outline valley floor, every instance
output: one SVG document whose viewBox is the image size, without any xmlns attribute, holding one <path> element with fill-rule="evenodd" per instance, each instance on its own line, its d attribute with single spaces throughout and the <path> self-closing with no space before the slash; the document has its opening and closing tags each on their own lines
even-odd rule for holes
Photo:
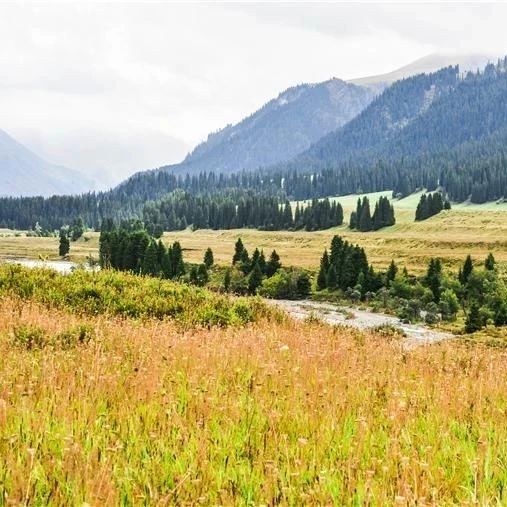
<svg viewBox="0 0 507 507">
<path fill-rule="evenodd" d="M 393 258 L 412 272 L 423 272 L 430 257 L 440 257 L 446 266 L 454 267 L 462 263 L 467 254 L 482 259 L 491 251 L 499 263 L 507 263 L 507 204 L 460 205 L 422 222 L 414 222 L 414 216 L 419 194 L 415 194 L 405 199 L 394 201 L 397 225 L 375 232 L 365 233 L 350 231 L 346 225 L 324 231 L 309 232 L 303 231 L 282 231 L 274 232 L 245 229 L 235 230 L 199 230 L 194 232 L 190 230 L 166 233 L 163 239 L 168 243 L 178 240 L 183 245 L 185 260 L 192 262 L 201 262 L 207 246 L 213 249 L 215 260 L 219 265 L 229 265 L 236 240 L 240 236 L 249 252 L 258 246 L 268 252 L 275 248 L 285 265 L 314 269 L 318 267 L 320 257 L 334 235 L 338 234 L 352 242 L 365 247 L 368 257 L 376 268 L 385 268 Z M 0 257 L 24 257 L 35 258 L 47 256 L 57 259 L 58 238 L 30 238 L 21 233 L 17 236 L 11 231 L 2 230 L 0 234 Z M 98 259 L 98 233 L 87 233 L 79 241 L 71 244 L 71 260 L 83 262 L 90 256 Z M 354 208 L 358 196 L 344 196 L 336 199 L 343 204 L 347 224 L 350 213 Z M 372 203 L 381 195 L 389 195 L 389 192 L 369 194 Z"/>
</svg>

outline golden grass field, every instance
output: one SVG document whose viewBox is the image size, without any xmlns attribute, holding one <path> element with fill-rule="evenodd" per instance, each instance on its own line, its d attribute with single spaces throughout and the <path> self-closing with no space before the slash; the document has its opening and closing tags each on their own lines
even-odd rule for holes
<svg viewBox="0 0 507 507">
<path fill-rule="evenodd" d="M 78 316 L 5 297 L 0 304 L 0 504 L 15 505 L 315 505 L 503 505 L 507 504 L 507 351 L 451 342 L 405 350 L 397 340 L 313 323 L 263 322 L 243 328 L 182 331 L 170 322 Z M 87 344 L 64 349 L 53 346 L 31 351 L 12 341 L 16 326 L 36 326 L 53 335 L 75 324 L 86 324 L 95 330 L 95 338 Z"/>
<path fill-rule="evenodd" d="M 218 231 L 206 230 L 173 232 L 164 234 L 165 242 L 180 241 L 185 251 L 185 259 L 194 262 L 201 262 L 204 252 L 209 245 L 213 250 L 216 262 L 223 265 L 230 264 L 235 242 L 240 236 L 248 249 L 263 248 L 268 254 L 273 249 L 277 250 L 285 264 L 314 269 L 318 267 L 321 254 L 335 234 L 341 235 L 350 241 L 364 246 L 374 267 L 386 267 L 392 258 L 414 272 L 421 272 L 430 257 L 439 256 L 447 266 L 456 266 L 469 254 L 482 260 L 491 250 L 499 262 L 507 263 L 507 204 L 460 205 L 418 224 L 413 219 L 419 193 L 402 200 L 395 202 L 397 225 L 376 232 L 364 233 L 350 231 L 346 225 L 325 231 L 311 232 L 302 231 L 290 232 L 284 231 L 272 232 L 243 229 L 239 230 Z M 0 257 L 12 256 L 35 257 L 42 255 L 57 258 L 58 238 L 34 238 L 6 236 L 7 231 L 0 231 Z M 71 245 L 71 260 L 84 261 L 89 254 L 98 258 L 98 233 L 85 233 L 86 241 L 82 239 Z M 336 199 L 344 206 L 346 224 L 350 214 L 355 207 L 357 196 L 344 196 Z M 372 203 L 381 195 L 389 195 L 388 191 L 369 195 Z"/>
</svg>

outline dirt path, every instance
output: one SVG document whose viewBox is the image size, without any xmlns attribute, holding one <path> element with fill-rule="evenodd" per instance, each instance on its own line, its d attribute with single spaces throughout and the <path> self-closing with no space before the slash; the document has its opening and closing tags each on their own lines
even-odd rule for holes
<svg viewBox="0 0 507 507">
<path fill-rule="evenodd" d="M 408 339 L 413 342 L 419 344 L 436 342 L 454 337 L 450 334 L 432 329 L 423 325 L 411 324 L 404 324 L 396 317 L 388 315 L 361 310 L 349 307 L 339 307 L 330 303 L 312 301 L 310 300 L 295 301 L 285 300 L 269 300 L 270 303 L 284 310 L 294 318 L 303 320 L 311 315 L 315 316 L 330 324 L 334 325 L 338 324 L 352 327 L 363 330 L 377 327 L 383 325 L 391 325 L 403 331 Z"/>
</svg>

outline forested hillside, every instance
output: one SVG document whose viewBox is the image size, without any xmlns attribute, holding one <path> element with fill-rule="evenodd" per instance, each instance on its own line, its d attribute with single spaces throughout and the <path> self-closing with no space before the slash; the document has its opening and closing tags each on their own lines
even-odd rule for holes
<svg viewBox="0 0 507 507">
<path fill-rule="evenodd" d="M 210 134 L 206 140 L 194 149 L 181 164 L 166 168 L 179 174 L 195 174 L 201 171 L 213 171 L 219 173 L 229 173 L 244 170 L 252 170 L 289 160 L 306 149 L 324 135 L 342 126 L 363 110 L 375 96 L 375 92 L 367 88 L 348 83 L 338 79 L 332 79 L 322 83 L 301 85 L 290 88 L 236 125 L 230 125 L 215 133 Z"/>
<path fill-rule="evenodd" d="M 477 203 L 504 198 L 507 193 L 507 58 L 495 65 L 488 65 L 483 73 L 470 73 L 461 78 L 457 68 L 451 67 L 428 76 L 423 75 L 401 81 L 389 88 L 356 118 L 337 131 L 327 136 L 291 162 L 256 171 L 245 171 L 229 174 L 207 172 L 191 175 L 177 175 L 161 170 L 137 174 L 111 191 L 70 197 L 0 199 L 0 226 L 27 229 L 39 222 L 44 228 L 57 228 L 80 215 L 88 226 L 98 227 L 103 219 L 111 217 L 118 221 L 130 218 L 142 218 L 146 201 L 156 201 L 179 188 L 192 195 L 217 201 L 226 196 L 237 207 L 240 194 L 249 190 L 277 200 L 280 205 L 287 200 L 298 200 L 392 189 L 396 195 L 405 196 L 419 188 L 440 189 L 453 201 L 469 200 Z"/>
</svg>

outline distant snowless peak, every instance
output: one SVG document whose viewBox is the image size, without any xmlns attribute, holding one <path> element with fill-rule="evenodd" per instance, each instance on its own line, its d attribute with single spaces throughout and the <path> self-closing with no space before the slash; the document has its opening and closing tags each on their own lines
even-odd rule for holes
<svg viewBox="0 0 507 507">
<path fill-rule="evenodd" d="M 482 53 L 468 53 L 447 52 L 443 53 L 435 53 L 427 55 L 391 72 L 383 74 L 352 79 L 347 81 L 350 83 L 380 89 L 385 87 L 397 80 L 406 78 L 417 74 L 433 72 L 444 67 L 455 65 L 459 65 L 461 72 L 475 71 L 484 68 L 488 62 L 495 62 L 497 58 L 495 55 Z"/>
</svg>

